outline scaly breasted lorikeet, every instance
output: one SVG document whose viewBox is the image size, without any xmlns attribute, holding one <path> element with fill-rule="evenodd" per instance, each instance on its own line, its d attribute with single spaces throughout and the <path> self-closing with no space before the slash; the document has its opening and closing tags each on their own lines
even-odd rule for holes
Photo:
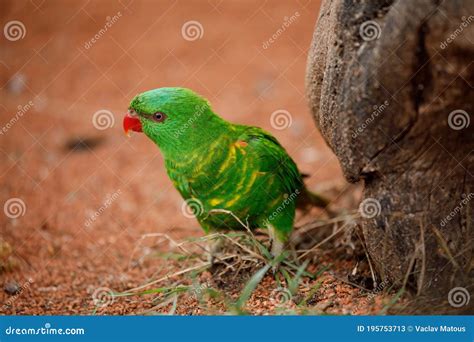
<svg viewBox="0 0 474 342">
<path fill-rule="evenodd" d="M 130 130 L 145 133 L 160 149 L 164 157 L 167 172 L 173 183 L 184 199 L 194 207 L 197 219 L 206 233 L 222 229 L 242 229 L 241 222 L 245 222 L 249 228 L 268 228 L 272 241 L 272 255 L 279 255 L 292 230 L 295 214 L 296 202 L 309 197 L 313 204 L 321 206 L 328 205 L 323 199 L 307 191 L 297 167 L 285 150 L 273 136 L 260 128 L 230 123 L 214 113 L 210 105 L 206 100 L 189 89 L 181 88 L 159 88 L 139 94 L 131 101 L 128 114 L 124 118 L 123 125 L 126 132 Z"/>
</svg>

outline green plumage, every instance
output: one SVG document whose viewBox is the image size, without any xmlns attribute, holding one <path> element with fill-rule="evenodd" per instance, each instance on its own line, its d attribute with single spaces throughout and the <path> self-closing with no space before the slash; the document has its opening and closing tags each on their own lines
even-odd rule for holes
<svg viewBox="0 0 474 342">
<path fill-rule="evenodd" d="M 222 229 L 242 229 L 242 225 L 231 214 L 218 211 L 223 209 L 232 213 L 251 228 L 264 227 L 271 229 L 274 236 L 281 244 L 287 240 L 292 230 L 297 198 L 306 194 L 301 176 L 295 164 L 284 149 L 273 136 L 259 128 L 229 123 L 214 113 L 207 101 L 188 89 L 180 88 L 160 88 L 137 95 L 131 102 L 130 109 L 138 114 L 145 134 L 158 145 L 163 154 L 167 171 L 176 188 L 195 211 L 197 219 L 206 232 Z M 159 122 L 153 119 L 154 113 L 164 113 L 165 119 Z"/>
</svg>

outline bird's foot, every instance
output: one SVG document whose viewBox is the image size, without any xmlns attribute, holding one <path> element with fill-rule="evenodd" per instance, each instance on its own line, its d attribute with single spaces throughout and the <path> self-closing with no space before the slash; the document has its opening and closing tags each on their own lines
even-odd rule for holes
<svg viewBox="0 0 474 342">
<path fill-rule="evenodd" d="M 207 250 L 207 259 L 208 263 L 212 266 L 215 264 L 216 258 L 216 257 L 222 249 L 223 243 L 223 239 L 219 237 L 215 239 L 210 241 Z"/>
<path fill-rule="evenodd" d="M 280 266 L 281 261 L 279 260 L 278 260 L 283 252 L 284 248 L 284 243 L 277 238 L 273 238 L 272 244 L 271 253 L 274 259 L 274 263 L 272 266 L 272 271 L 274 275 L 276 274 Z"/>
</svg>

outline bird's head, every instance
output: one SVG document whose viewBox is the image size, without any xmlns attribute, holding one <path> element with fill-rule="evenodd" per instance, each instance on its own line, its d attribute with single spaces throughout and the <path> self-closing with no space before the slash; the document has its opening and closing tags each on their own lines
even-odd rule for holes
<svg viewBox="0 0 474 342">
<path fill-rule="evenodd" d="M 212 128 L 212 122 L 223 121 L 218 116 L 214 114 L 208 102 L 203 98 L 189 89 L 183 88 L 160 88 L 147 91 L 136 96 L 130 103 L 129 110 L 124 119 L 123 126 L 126 133 L 130 131 L 143 132 L 165 152 L 167 151 L 178 150 L 182 152 L 188 148 L 193 147 L 198 141 L 203 139 L 203 133 Z"/>
</svg>

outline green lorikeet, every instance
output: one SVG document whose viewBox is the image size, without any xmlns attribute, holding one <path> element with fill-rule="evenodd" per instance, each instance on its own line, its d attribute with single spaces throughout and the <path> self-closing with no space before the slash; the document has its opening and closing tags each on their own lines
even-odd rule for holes
<svg viewBox="0 0 474 342">
<path fill-rule="evenodd" d="M 260 128 L 230 123 L 214 113 L 210 105 L 206 100 L 189 89 L 181 88 L 159 88 L 139 94 L 131 101 L 128 114 L 124 118 L 123 124 L 126 132 L 130 130 L 145 133 L 159 148 L 163 155 L 167 172 L 174 185 L 194 211 L 195 216 L 206 233 L 213 232 L 220 229 L 242 229 L 242 223 L 251 229 L 258 228 L 268 228 L 272 241 L 272 253 L 275 257 L 280 254 L 292 231 L 297 200 L 309 199 L 315 204 L 321 206 L 328 205 L 323 199 L 307 191 L 297 167 L 285 150 L 273 136 Z"/>
</svg>

